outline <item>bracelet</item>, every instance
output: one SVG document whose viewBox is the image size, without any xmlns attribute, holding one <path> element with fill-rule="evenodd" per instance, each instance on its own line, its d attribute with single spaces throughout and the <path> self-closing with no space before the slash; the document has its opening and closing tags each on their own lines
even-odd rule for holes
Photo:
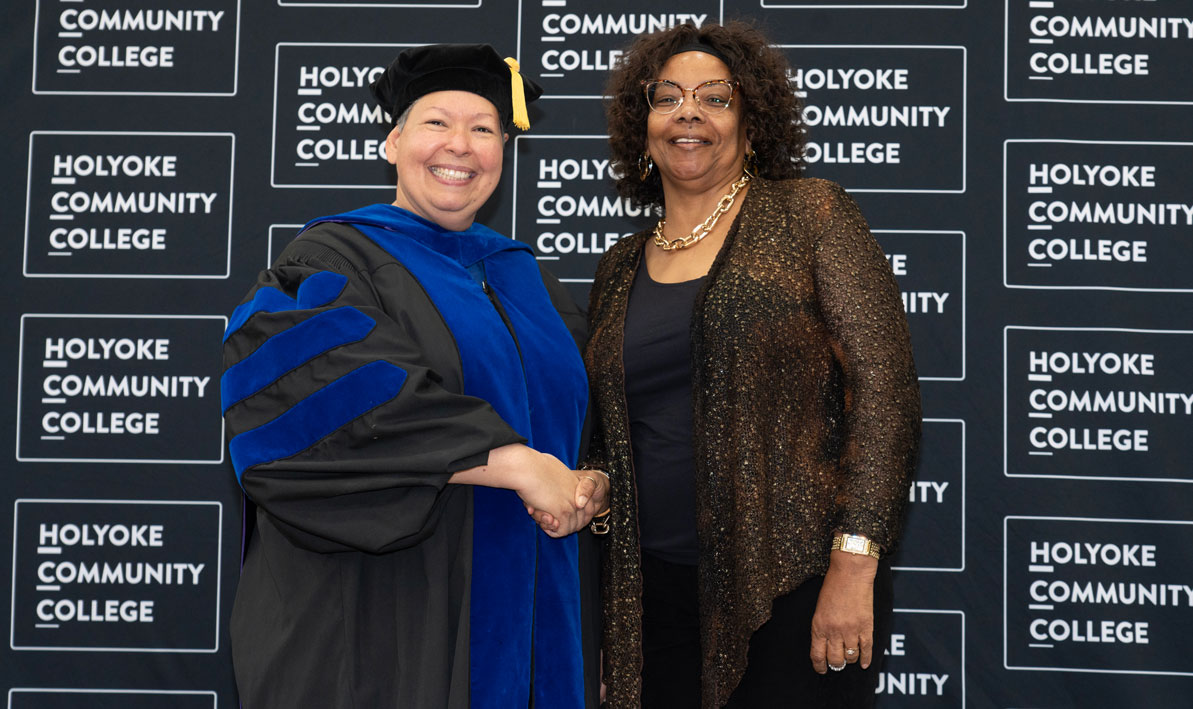
<svg viewBox="0 0 1193 709">
<path fill-rule="evenodd" d="M 609 519 L 612 508 L 606 508 L 604 511 L 593 516 L 589 526 L 592 533 L 596 535 L 606 535 L 610 532 Z"/>
<path fill-rule="evenodd" d="M 576 469 L 586 472 L 595 472 L 601 474 L 609 480 L 609 474 L 603 469 L 604 465 L 600 463 L 583 463 Z"/>
<path fill-rule="evenodd" d="M 611 510 L 611 506 L 602 512 L 594 515 L 590 522 L 589 529 L 595 535 L 604 535 L 608 534 L 610 530 L 609 517 Z M 594 472 L 603 475 L 606 479 L 607 484 L 611 485 L 611 480 L 608 473 L 602 469 L 604 466 L 598 463 L 584 463 L 579 466 L 578 470 L 586 472 Z"/>
</svg>

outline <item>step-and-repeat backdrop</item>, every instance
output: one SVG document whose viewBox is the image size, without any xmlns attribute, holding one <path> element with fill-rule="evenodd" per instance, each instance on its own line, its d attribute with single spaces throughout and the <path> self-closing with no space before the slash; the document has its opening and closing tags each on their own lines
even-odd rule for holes
<svg viewBox="0 0 1193 709">
<path fill-rule="evenodd" d="M 604 79 L 633 35 L 678 24 L 753 18 L 790 57 L 810 128 L 809 173 L 839 181 L 859 200 L 902 288 L 925 398 L 923 452 L 896 576 L 896 618 L 879 691 L 881 707 L 1187 707 L 1193 694 L 1193 149 L 1193 0 L 374 0 L 193 0 L 25 0 L 7 7 L 4 40 L 3 230 L 8 236 L 0 356 L 4 358 L 2 421 L 10 453 L 0 475 L 0 526 L 11 530 L 11 554 L 0 554 L 8 632 L 0 668 L 8 708 L 236 708 L 226 624 L 239 572 L 242 507 L 225 451 L 218 399 L 221 331 L 252 279 L 309 218 L 392 199 L 393 178 L 382 158 L 385 117 L 371 104 L 366 85 L 403 47 L 432 42 L 491 42 L 540 79 L 547 93 L 532 109 L 533 131 L 510 141 L 502 183 L 481 220 L 529 246 L 583 300 L 597 259 L 610 245 L 654 219 L 612 192 L 601 101 Z"/>
</svg>

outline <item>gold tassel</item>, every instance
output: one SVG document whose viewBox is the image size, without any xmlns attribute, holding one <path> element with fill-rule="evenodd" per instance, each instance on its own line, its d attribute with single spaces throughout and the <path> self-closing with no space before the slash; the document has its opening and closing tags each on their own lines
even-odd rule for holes
<svg viewBox="0 0 1193 709">
<path fill-rule="evenodd" d="M 519 73 L 520 67 L 516 59 L 508 57 L 504 60 L 510 68 L 511 74 L 511 93 L 513 113 L 513 124 L 521 130 L 528 130 L 530 126 L 526 104 L 523 81 Z"/>
</svg>

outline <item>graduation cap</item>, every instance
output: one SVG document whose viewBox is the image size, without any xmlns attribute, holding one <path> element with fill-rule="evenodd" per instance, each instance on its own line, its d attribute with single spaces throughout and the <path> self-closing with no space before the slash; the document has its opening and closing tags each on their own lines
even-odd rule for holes
<svg viewBox="0 0 1193 709">
<path fill-rule="evenodd" d="M 488 44 L 438 44 L 411 48 L 403 51 L 369 87 L 379 105 L 396 120 L 414 101 L 427 94 L 438 91 L 466 91 L 477 94 L 494 104 L 504 125 L 512 124 L 523 130 L 530 128 L 526 104 L 542 95 L 542 87 L 520 74 L 518 62 L 511 58 L 504 59 Z"/>
</svg>

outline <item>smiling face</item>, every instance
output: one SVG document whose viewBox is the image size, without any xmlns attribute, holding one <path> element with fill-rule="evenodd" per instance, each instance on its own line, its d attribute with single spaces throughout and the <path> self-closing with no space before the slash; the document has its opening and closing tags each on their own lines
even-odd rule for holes
<svg viewBox="0 0 1193 709">
<path fill-rule="evenodd" d="M 397 191 L 395 204 L 454 232 L 470 227 L 477 212 L 493 192 L 501 175 L 504 143 L 506 139 L 497 110 L 491 102 L 479 95 L 464 91 L 440 91 L 425 95 L 414 103 L 403 127 L 391 130 L 386 142 L 386 159 L 397 168 Z"/>
<path fill-rule="evenodd" d="M 659 168 L 665 193 L 677 189 L 700 192 L 719 190 L 740 177 L 747 144 L 745 125 L 741 114 L 743 102 L 736 94 L 727 110 L 711 114 L 699 109 L 689 90 L 677 111 L 665 115 L 651 111 L 647 120 L 647 151 Z M 729 69 L 722 61 L 704 52 L 692 51 L 674 55 L 664 65 L 656 78 L 669 81 L 685 89 L 691 89 L 705 82 L 716 79 L 732 80 Z"/>
</svg>

